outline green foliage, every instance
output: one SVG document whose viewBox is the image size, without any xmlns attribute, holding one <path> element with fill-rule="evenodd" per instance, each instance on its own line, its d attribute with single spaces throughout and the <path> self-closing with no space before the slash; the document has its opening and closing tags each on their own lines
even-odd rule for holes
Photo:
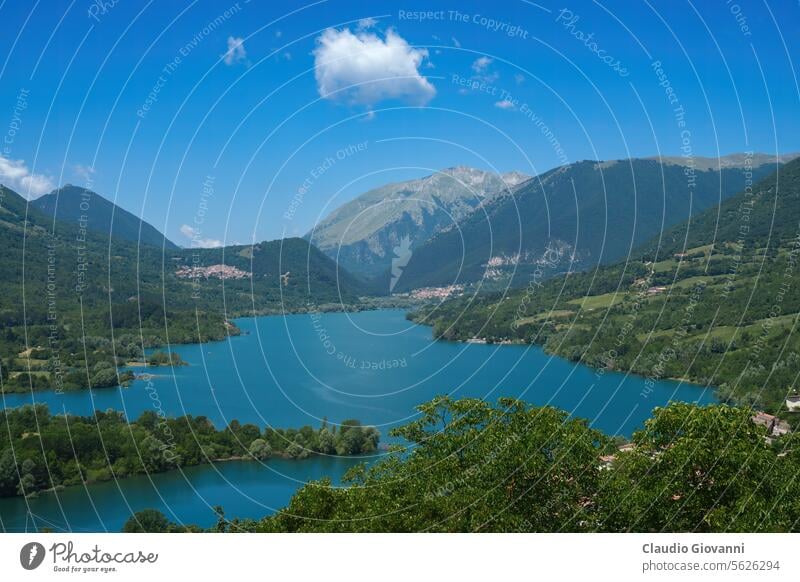
<svg viewBox="0 0 800 582">
<path fill-rule="evenodd" d="M 159 367 L 170 366 L 175 367 L 188 365 L 180 356 L 177 352 L 170 352 L 168 353 L 162 350 L 158 350 L 148 356 L 147 361 L 148 365 L 154 367 Z"/>
<path fill-rule="evenodd" d="M 274 456 L 289 458 L 305 458 L 315 453 L 353 455 L 376 450 L 378 431 L 372 427 L 361 427 L 357 421 L 351 421 L 347 431 L 335 431 L 331 426 L 317 429 L 307 426 L 300 429 L 276 429 L 269 427 L 262 431 L 257 426 L 233 421 L 225 429 L 217 430 L 207 418 L 188 416 L 171 419 L 164 418 L 153 412 L 145 412 L 138 420 L 129 423 L 121 412 L 98 412 L 92 417 L 52 415 L 44 404 L 0 411 L 0 424 L 5 428 L 0 434 L 0 496 L 26 495 L 45 489 L 124 477 L 140 473 L 151 473 L 227 459 L 256 459 L 262 461 Z M 324 451 L 320 446 L 320 436 L 324 432 L 326 441 Z M 356 428 L 360 431 L 358 439 L 354 436 Z"/>
<path fill-rule="evenodd" d="M 555 531 L 560 527 L 553 515 L 580 515 L 584 513 L 583 500 L 597 488 L 600 475 L 597 450 L 606 440 L 602 434 L 587 427 L 585 421 L 568 419 L 566 413 L 552 408 L 531 408 L 516 400 L 500 400 L 496 407 L 476 399 L 455 400 L 440 398 L 420 407 L 421 418 L 393 432 L 409 443 L 408 449 L 391 455 L 368 468 L 356 468 L 348 476 L 350 488 L 331 488 L 327 482 L 309 484 L 297 493 L 288 507 L 274 516 L 248 526 L 258 531 Z"/>
<path fill-rule="evenodd" d="M 139 219 L 116 208 L 113 229 L 109 229 L 113 204 L 91 193 L 88 225 L 73 214 L 82 200 L 82 189 L 70 187 L 61 192 L 66 205 L 58 207 L 58 220 L 53 220 L 55 196 L 45 198 L 41 211 L 13 191 L 0 186 L 0 307 L 0 378 L 3 392 L 25 392 L 44 389 L 74 390 L 89 387 L 110 387 L 124 383 L 132 377 L 129 373 L 117 375 L 112 369 L 131 361 L 144 361 L 144 349 L 165 345 L 220 340 L 240 332 L 227 318 L 250 314 L 334 308 L 358 301 L 358 295 L 366 291 L 360 282 L 336 267 L 334 262 L 304 240 L 298 238 L 217 249 L 180 249 L 165 243 L 161 234 L 144 228 L 142 244 L 138 243 Z M 252 274 L 242 279 L 184 278 L 176 274 L 181 267 L 205 267 L 224 264 Z M 174 357 L 165 359 L 158 353 L 151 355 L 154 365 L 178 364 Z M 96 367 L 102 361 L 109 367 Z"/>
<path fill-rule="evenodd" d="M 774 449 L 765 442 L 764 429 L 752 423 L 750 410 L 718 406 L 702 408 L 682 403 L 674 403 L 664 409 L 656 410 L 653 418 L 647 421 L 646 428 L 634 436 L 635 448 L 619 454 L 598 495 L 598 502 L 602 510 L 598 527 L 607 531 L 663 531 L 728 532 L 797 531 L 800 526 L 800 504 L 796 501 L 800 488 L 800 456 L 795 452 L 796 436 L 786 437 Z"/>
<path fill-rule="evenodd" d="M 128 533 L 166 533 L 170 531 L 170 522 L 163 513 L 153 509 L 147 509 L 142 511 L 137 512 L 129 518 L 123 527 L 123 532 Z"/>
<path fill-rule="evenodd" d="M 263 439 L 258 438 L 258 439 L 253 440 L 248 449 L 249 453 L 254 459 L 263 460 L 271 456 L 272 452 L 271 445 Z"/>
<path fill-rule="evenodd" d="M 800 310 L 800 294 L 793 292 L 798 284 L 800 249 L 800 160 L 794 160 L 755 187 L 673 229 L 623 263 L 545 281 L 531 280 L 527 287 L 504 295 L 497 293 L 457 299 L 411 314 L 413 319 L 433 326 L 436 338 L 459 340 L 481 337 L 493 342 L 506 340 L 540 344 L 553 354 L 608 370 L 629 370 L 651 378 L 678 378 L 717 387 L 721 399 L 781 413 L 786 394 L 792 392 L 800 369 L 800 336 L 794 332 Z M 647 292 L 663 285 L 664 291 Z"/>
<path fill-rule="evenodd" d="M 569 418 L 565 412 L 549 407 L 534 408 L 516 400 L 501 399 L 494 405 L 475 399 L 439 398 L 420 407 L 421 418 L 393 432 L 407 441 L 408 448 L 391 454 L 369 467 L 357 467 L 346 476 L 349 488 L 333 487 L 328 479 L 310 483 L 297 492 L 286 509 L 260 520 L 228 521 L 228 531 L 289 532 L 524 532 L 797 531 L 800 525 L 800 449 L 794 433 L 769 443 L 764 429 L 750 421 L 750 411 L 721 405 L 702 407 L 677 402 L 656 410 L 642 431 L 635 433 L 632 444 L 617 452 L 617 442 L 588 427 L 585 420 Z M 600 456 L 615 452 L 611 459 Z"/>
</svg>

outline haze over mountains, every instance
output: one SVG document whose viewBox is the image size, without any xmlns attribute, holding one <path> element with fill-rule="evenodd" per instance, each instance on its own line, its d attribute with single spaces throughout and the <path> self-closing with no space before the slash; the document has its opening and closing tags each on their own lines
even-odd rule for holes
<svg viewBox="0 0 800 582">
<path fill-rule="evenodd" d="M 390 268 L 395 249 L 407 237 L 408 246 L 412 251 L 437 232 L 460 222 L 475 209 L 530 178 L 519 172 L 499 174 L 468 167 L 461 166 L 447 169 L 419 179 L 390 184 L 368 191 L 332 212 L 306 235 L 309 240 L 345 268 L 367 277 L 375 276 Z"/>
</svg>

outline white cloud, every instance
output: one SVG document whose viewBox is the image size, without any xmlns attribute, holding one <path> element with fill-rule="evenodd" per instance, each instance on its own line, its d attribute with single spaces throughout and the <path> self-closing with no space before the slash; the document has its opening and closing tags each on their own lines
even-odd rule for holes
<svg viewBox="0 0 800 582">
<path fill-rule="evenodd" d="M 436 93 L 434 86 L 418 72 L 419 67 L 428 56 L 427 50 L 413 48 L 393 30 L 387 30 L 385 40 L 373 33 L 361 32 L 355 34 L 348 29 L 327 29 L 317 40 L 317 46 L 313 53 L 315 57 L 315 75 L 320 95 L 326 99 L 371 107 L 382 100 L 397 99 L 424 106 Z"/>
<path fill-rule="evenodd" d="M 191 248 L 213 248 L 222 247 L 223 243 L 219 240 L 202 238 L 200 230 L 192 227 L 189 225 L 185 224 L 180 227 L 180 232 L 191 241 Z"/>
<path fill-rule="evenodd" d="M 499 78 L 499 74 L 495 72 L 489 72 L 489 67 L 495 61 L 487 56 L 481 56 L 472 63 L 472 69 L 475 74 L 474 77 L 488 83 L 492 83 Z"/>
<path fill-rule="evenodd" d="M 370 17 L 362 19 L 357 22 L 357 29 L 361 31 L 366 30 L 373 27 L 377 25 L 377 19 Z"/>
<path fill-rule="evenodd" d="M 518 84 L 522 84 L 525 80 L 525 78 L 522 74 L 518 73 L 514 75 L 515 82 Z"/>
<path fill-rule="evenodd" d="M 44 194 L 53 190 L 55 186 L 51 178 L 41 174 L 35 174 L 30 171 L 23 160 L 13 160 L 0 155 L 0 181 L 27 198 L 34 198 Z"/>
<path fill-rule="evenodd" d="M 451 37 L 453 44 L 456 48 L 460 48 L 462 46 L 460 42 L 457 38 L 453 37 Z"/>
<path fill-rule="evenodd" d="M 472 68 L 475 73 L 480 74 L 484 73 L 493 61 L 494 60 L 486 56 L 482 56 L 475 60 L 472 65 Z"/>
<path fill-rule="evenodd" d="M 95 169 L 93 167 L 80 164 L 75 164 L 73 167 L 73 171 L 75 175 L 85 182 L 91 182 L 95 173 Z"/>
<path fill-rule="evenodd" d="M 245 60 L 246 56 L 246 51 L 243 44 L 244 38 L 229 36 L 227 40 L 227 50 L 224 54 L 224 60 L 225 64 L 230 66 Z"/>
<path fill-rule="evenodd" d="M 512 101 L 506 99 L 506 100 L 497 101 L 494 105 L 499 108 L 507 110 L 511 109 L 515 109 L 515 107 Z"/>
</svg>

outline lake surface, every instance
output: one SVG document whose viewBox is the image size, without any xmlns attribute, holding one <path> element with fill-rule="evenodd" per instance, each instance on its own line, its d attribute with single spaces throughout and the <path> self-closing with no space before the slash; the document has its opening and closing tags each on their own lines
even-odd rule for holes
<svg viewBox="0 0 800 582">
<path fill-rule="evenodd" d="M 598 371 L 546 354 L 536 346 L 469 344 L 432 341 L 430 328 L 407 322 L 404 311 L 384 310 L 371 312 L 276 316 L 236 320 L 244 334 L 223 342 L 172 347 L 191 366 L 149 369 L 153 377 L 134 381 L 130 387 L 58 394 L 51 392 L 4 396 L 4 406 L 12 407 L 33 402 L 49 404 L 51 411 L 87 415 L 96 410 L 117 409 L 133 420 L 146 410 L 163 410 L 168 416 L 205 415 L 220 428 L 234 419 L 263 426 L 283 427 L 318 426 L 324 417 L 334 424 L 352 418 L 380 427 L 384 444 L 389 430 L 416 417 L 414 407 L 440 394 L 494 400 L 502 396 L 517 397 L 537 405 L 553 405 L 590 420 L 591 425 L 609 434 L 629 435 L 650 416 L 652 408 L 677 400 L 711 403 L 716 401 L 710 389 L 669 381 L 657 382 L 646 390 L 644 377 Z M 365 460 L 319 458 L 302 461 L 231 462 L 157 475 L 69 489 L 33 499 L 0 499 L 0 528 L 11 531 L 49 527 L 79 531 L 118 531 L 131 512 L 155 506 L 176 521 L 209 525 L 216 521 L 211 507 L 222 504 L 228 516 L 260 517 L 286 504 L 293 492 L 307 481 L 329 475 L 336 484 L 348 467 Z"/>
</svg>

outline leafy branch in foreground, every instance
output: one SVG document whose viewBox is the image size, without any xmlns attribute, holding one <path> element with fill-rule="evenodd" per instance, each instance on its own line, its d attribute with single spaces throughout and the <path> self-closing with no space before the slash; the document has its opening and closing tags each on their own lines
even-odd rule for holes
<svg viewBox="0 0 800 582">
<path fill-rule="evenodd" d="M 800 525 L 800 450 L 795 433 L 768 441 L 765 428 L 753 423 L 750 410 L 719 405 L 705 407 L 677 402 L 655 410 L 653 418 L 623 447 L 582 421 L 551 407 L 534 408 L 516 400 L 504 399 L 493 406 L 480 400 L 439 398 L 420 407 L 421 418 L 393 432 L 408 441 L 408 450 L 395 452 L 370 467 L 356 467 L 347 476 L 350 488 L 332 487 L 329 479 L 308 484 L 295 494 L 288 507 L 261 520 L 225 520 L 225 531 L 284 532 L 497 532 L 688 531 L 711 532 L 740 531 L 798 531 Z M 173 524 L 163 531 L 181 530 Z"/>
</svg>

